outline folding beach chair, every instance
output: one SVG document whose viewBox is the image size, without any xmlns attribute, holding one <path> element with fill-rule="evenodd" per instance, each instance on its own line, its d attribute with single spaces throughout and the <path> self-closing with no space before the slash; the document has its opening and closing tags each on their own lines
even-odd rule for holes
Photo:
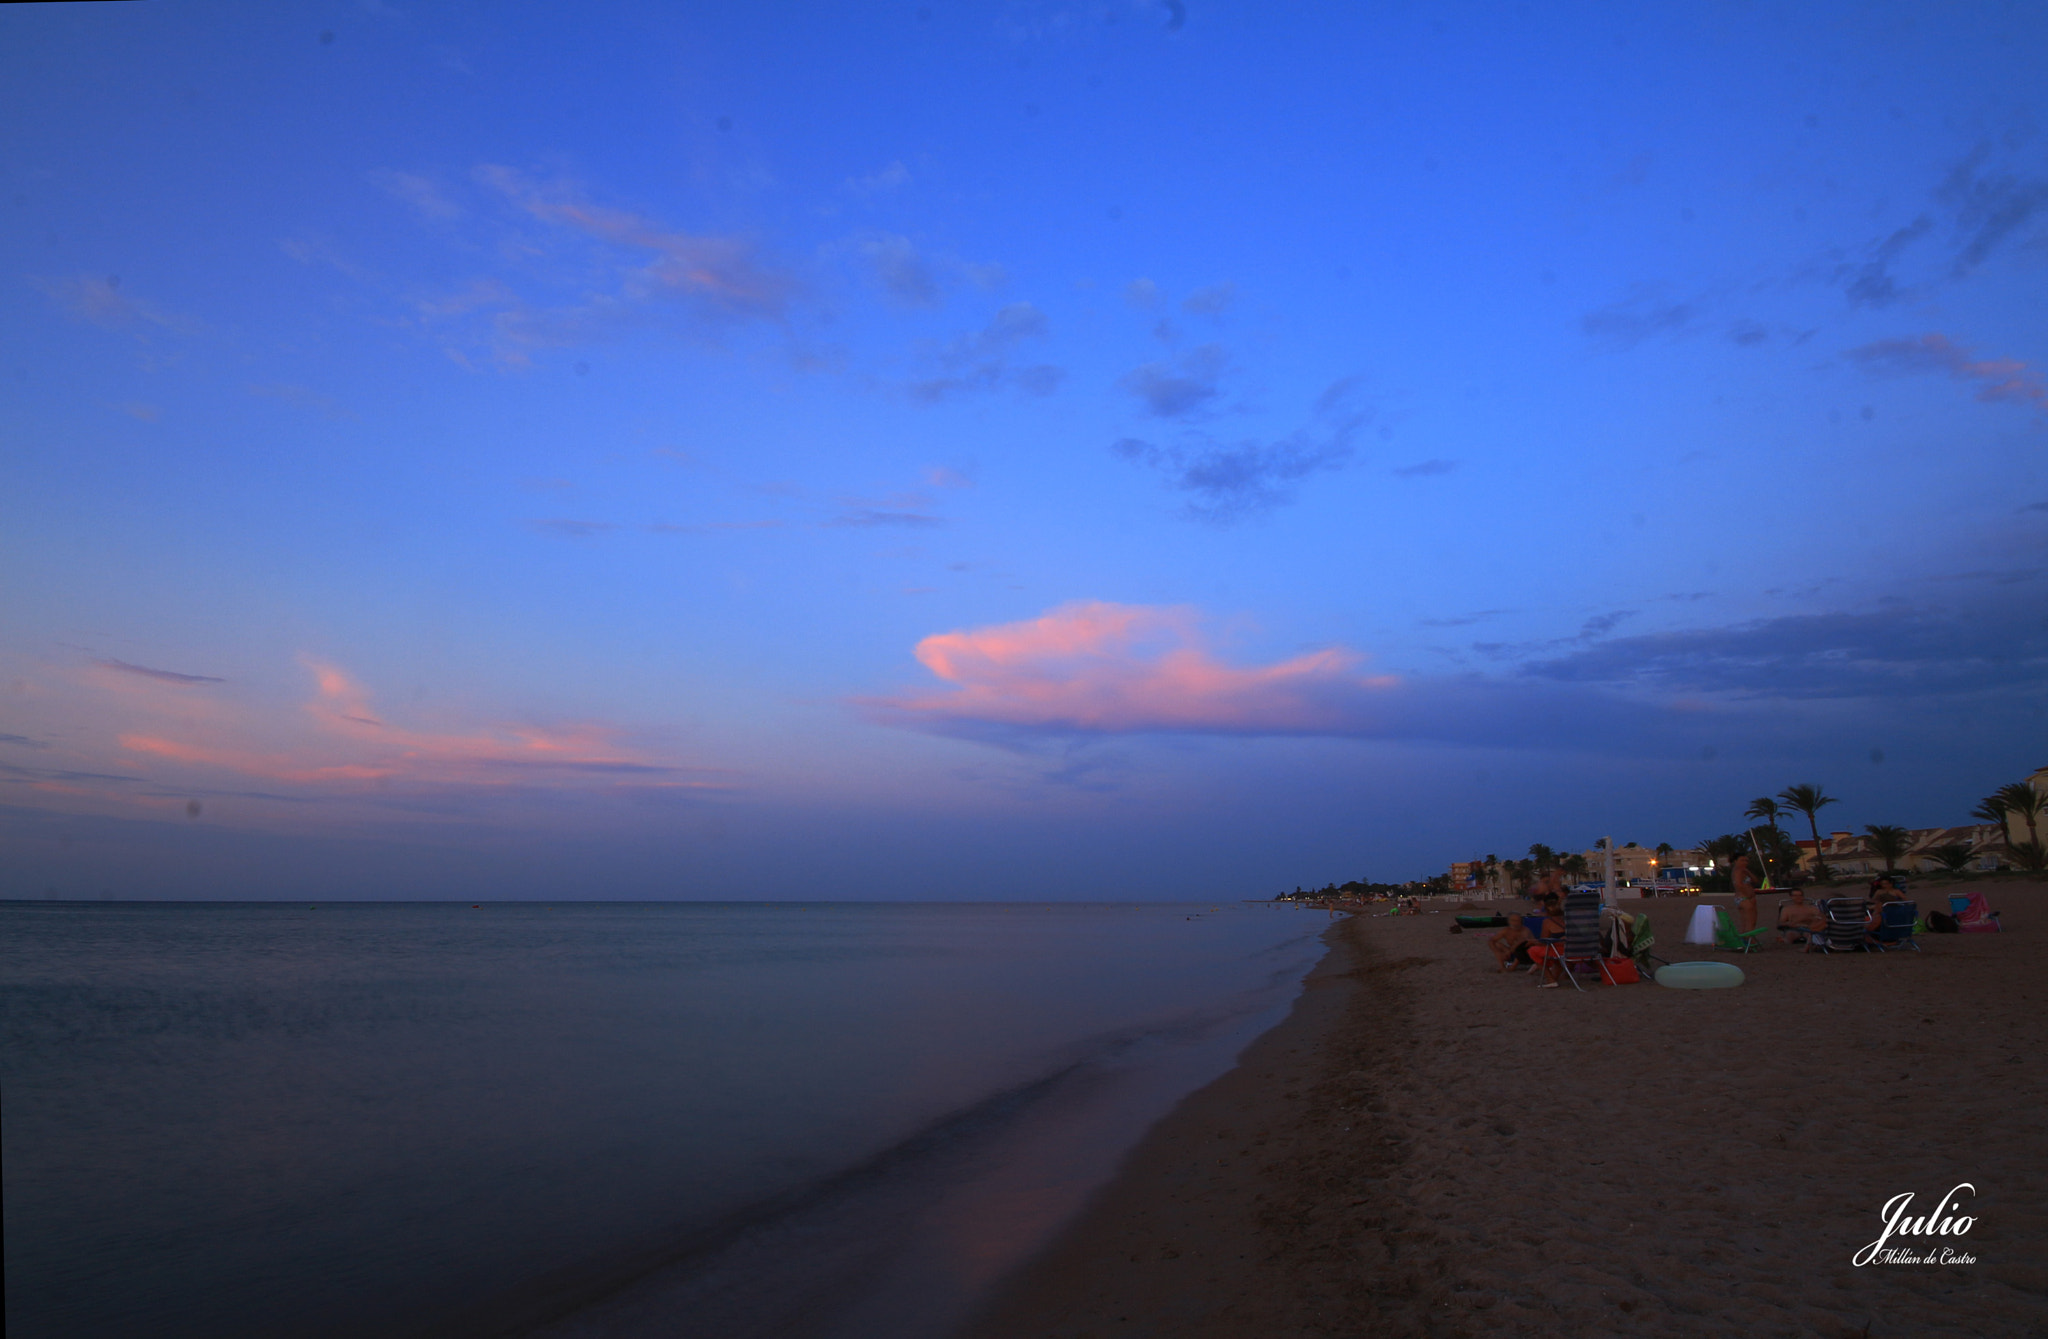
<svg viewBox="0 0 2048 1339">
<path fill-rule="evenodd" d="M 1871 934 L 1871 944 L 1882 950 L 1904 949 L 1921 950 L 1914 935 L 1917 918 L 1917 903 L 1909 901 L 1885 903 L 1881 910 L 1882 922 Z"/>
<path fill-rule="evenodd" d="M 1868 898 L 1842 896 L 1824 899 L 1817 903 L 1826 919 L 1826 931 L 1815 937 L 1813 945 L 1828 953 L 1868 951 Z"/>
<path fill-rule="evenodd" d="M 1600 943 L 1601 896 L 1597 890 L 1575 891 L 1565 894 L 1563 905 L 1564 932 L 1561 944 L 1552 941 L 1551 953 L 1559 962 L 1564 974 L 1578 990 L 1583 990 L 1576 977 L 1580 970 L 1591 970 L 1609 984 L 1618 984 L 1607 967 Z"/>
<path fill-rule="evenodd" d="M 1747 953 L 1760 951 L 1759 937 L 1767 932 L 1767 927 L 1760 927 L 1747 931 L 1740 931 L 1736 927 L 1729 909 L 1725 907 L 1717 907 L 1715 921 L 1715 947 L 1719 950 Z"/>
<path fill-rule="evenodd" d="M 2002 931 L 1998 913 L 1989 908 L 1983 893 L 1973 890 L 1963 895 L 1965 903 L 1964 909 L 1956 916 L 1959 931 L 1966 932 Z"/>
<path fill-rule="evenodd" d="M 1619 913 L 1629 919 L 1629 939 L 1627 949 L 1628 954 L 1634 961 L 1640 980 L 1648 981 L 1655 975 L 1651 963 L 1670 965 L 1669 961 L 1651 952 L 1656 942 L 1654 931 L 1646 911 L 1633 913 Z"/>
</svg>

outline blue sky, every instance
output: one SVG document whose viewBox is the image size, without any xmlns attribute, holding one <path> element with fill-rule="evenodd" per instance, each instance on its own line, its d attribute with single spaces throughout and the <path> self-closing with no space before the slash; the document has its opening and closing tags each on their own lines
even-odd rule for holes
<svg viewBox="0 0 2048 1339">
<path fill-rule="evenodd" d="M 4 162 L 0 545 L 0 807 L 14 896 L 1232 896 L 1345 877 L 1411 878 L 1476 853 L 1617 839 L 1684 843 L 1731 828 L 1750 797 L 1811 780 L 1842 796 L 1838 822 L 1959 823 L 1976 797 L 2047 762 L 2048 116 L 2037 68 L 2048 20 L 2037 5 L 1751 7 L 1267 6 L 1115 3 L 615 7 L 201 4 L 10 6 L 0 13 Z"/>
</svg>

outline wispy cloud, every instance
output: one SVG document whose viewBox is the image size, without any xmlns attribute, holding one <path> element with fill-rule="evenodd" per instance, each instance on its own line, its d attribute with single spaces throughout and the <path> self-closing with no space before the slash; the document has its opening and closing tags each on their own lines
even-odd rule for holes
<svg viewBox="0 0 2048 1339">
<path fill-rule="evenodd" d="M 1976 398 L 1983 401 L 2025 404 L 2040 407 L 2048 403 L 2048 387 L 2039 371 L 2016 359 L 1981 359 L 1939 332 L 1909 338 L 1879 341 L 1849 350 L 1847 356 L 1874 374 L 1898 376 L 1926 374 L 1941 374 L 1978 384 Z"/>
<path fill-rule="evenodd" d="M 1431 477 L 1451 474 L 1458 469 L 1458 462 L 1444 459 L 1430 459 L 1415 464 L 1394 469 L 1392 473 L 1398 477 L 1410 478 Z"/>
<path fill-rule="evenodd" d="M 848 179 L 847 187 L 859 195 L 874 195 L 892 191 L 911 182 L 913 175 L 904 163 L 899 160 L 890 163 L 872 174 Z"/>
<path fill-rule="evenodd" d="M 1665 690 L 1798 699 L 1929 696 L 2048 684 L 2048 629 L 2026 621 L 2002 620 L 1986 608 L 1959 615 L 1955 611 L 1902 609 L 1877 613 L 1796 615 L 1715 628 L 1679 630 L 1608 640 L 1566 655 L 1527 664 L 1526 673 L 1550 680 L 1644 686 Z"/>
<path fill-rule="evenodd" d="M 1337 381 L 1319 397 L 1311 424 L 1281 439 L 1226 442 L 1196 430 L 1185 431 L 1180 441 L 1162 446 L 1140 438 L 1124 438 L 1111 445 L 1115 455 L 1160 470 L 1174 488 L 1193 496 L 1187 509 L 1192 518 L 1223 524 L 1292 501 L 1294 485 L 1316 473 L 1340 469 L 1350 457 L 1355 434 L 1372 417 L 1373 409 L 1363 401 L 1358 377 Z"/>
<path fill-rule="evenodd" d="M 1126 374 L 1118 384 L 1137 399 L 1145 411 L 1159 418 L 1186 419 L 1218 397 L 1220 380 L 1228 365 L 1228 355 L 1221 345 L 1212 343 L 1200 346 L 1177 358 L 1146 363 Z"/>
<path fill-rule="evenodd" d="M 1934 228 L 1932 217 L 1922 215 L 1871 246 L 1868 254 L 1859 262 L 1838 266 L 1834 278 L 1853 306 L 1880 307 L 1890 305 L 1903 294 L 1892 272 L 1892 265 L 1906 249 Z"/>
<path fill-rule="evenodd" d="M 2014 239 L 2027 236 L 2031 222 L 2048 208 L 2048 178 L 2024 178 L 2010 171 L 1987 169 L 1992 148 L 1983 144 L 1954 167 L 1935 193 L 1954 213 L 1958 247 L 1950 266 L 1953 277 L 1967 276 Z"/>
<path fill-rule="evenodd" d="M 888 722 L 919 728 L 988 726 L 1046 734 L 1186 733 L 1240 735 L 1344 735 L 1369 730 L 1381 709 L 1380 694 L 1396 680 L 1358 674 L 1362 656 L 1340 649 L 1318 651 L 1264 666 L 1236 667 L 1217 659 L 1202 632 L 1200 615 L 1192 609 L 1093 602 L 1063 606 L 1026 622 L 933 635 L 917 643 L 915 657 L 950 688 L 946 691 L 863 701 L 860 705 Z"/>
<path fill-rule="evenodd" d="M 31 277 L 30 284 L 44 293 L 63 315 L 76 321 L 114 330 L 154 327 L 178 333 L 192 333 L 200 327 L 197 321 L 164 310 L 124 290 L 120 276 L 83 275 L 63 278 Z"/>
<path fill-rule="evenodd" d="M 823 522 L 825 526 L 835 528 L 932 528 L 944 525 L 943 518 L 923 512 L 867 508 L 854 508 Z"/>
<path fill-rule="evenodd" d="M 1185 314 L 1219 316 L 1234 304 L 1237 294 L 1236 285 L 1228 280 L 1193 290 L 1181 303 L 1181 309 Z"/>
<path fill-rule="evenodd" d="M 332 420 L 343 420 L 355 417 L 353 413 L 333 398 L 296 384 L 255 384 L 247 387 L 248 393 L 257 397 L 274 399 Z"/>
<path fill-rule="evenodd" d="M 98 666 L 124 674 L 136 676 L 163 683 L 183 685 L 191 685 L 227 682 L 221 677 L 183 673 L 139 665 L 116 659 L 98 658 L 93 662 Z"/>
<path fill-rule="evenodd" d="M 511 168 L 487 164 L 476 169 L 476 177 L 537 220 L 567 228 L 629 251 L 652 253 L 652 259 L 628 274 L 619 296 L 630 301 L 665 298 L 683 301 L 702 313 L 735 319 L 781 319 L 797 287 L 793 278 L 782 268 L 768 261 L 753 242 L 738 236 L 694 234 L 674 229 L 642 215 L 589 202 L 574 186 L 562 181 L 538 182 Z"/>
<path fill-rule="evenodd" d="M 1045 312 L 1026 300 L 1001 307 L 982 330 L 962 335 L 927 351 L 927 356 L 943 370 L 941 375 L 912 382 L 907 389 L 913 400 L 932 404 L 962 393 L 1012 387 L 1034 396 L 1051 395 L 1065 378 L 1061 368 L 1047 364 L 1015 365 L 1012 360 L 1023 342 L 1045 338 L 1050 328 Z"/>
<path fill-rule="evenodd" d="M 372 707 L 368 692 L 341 668 L 311 658 L 303 662 L 315 679 L 315 694 L 303 709 L 317 736 L 287 751 L 252 747 L 231 737 L 276 725 L 251 719 L 217 726 L 198 740 L 183 731 L 135 730 L 119 735 L 119 746 L 136 759 L 231 771 L 272 780 L 319 786 L 406 782 L 434 786 L 497 787 L 510 785 L 604 783 L 659 778 L 665 785 L 717 786 L 717 780 L 678 781 L 679 774 L 705 771 L 658 762 L 617 743 L 615 729 L 591 723 L 556 728 L 516 722 L 474 733 L 436 733 L 393 723 Z"/>
<path fill-rule="evenodd" d="M 562 518 L 529 519 L 524 524 L 538 532 L 573 539 L 587 539 L 617 530 L 620 526 L 611 522 Z"/>
<path fill-rule="evenodd" d="M 896 234 L 870 233 L 859 238 L 858 246 L 878 285 L 888 297 L 907 306 L 930 307 L 938 305 L 941 295 L 939 283 L 929 263 L 910 239 Z"/>
<path fill-rule="evenodd" d="M 446 221 L 461 217 L 464 211 L 447 194 L 439 182 L 428 176 L 391 170 L 381 170 L 368 173 L 368 181 L 413 208 L 423 218 L 436 221 Z"/>
<path fill-rule="evenodd" d="M 1627 298 L 1587 313 L 1581 317 L 1581 328 L 1586 335 L 1607 349 L 1617 351 L 1631 348 L 1653 337 L 1679 334 L 1691 327 L 1701 314 L 1695 302 L 1671 301 L 1653 286 L 1637 285 Z"/>
</svg>

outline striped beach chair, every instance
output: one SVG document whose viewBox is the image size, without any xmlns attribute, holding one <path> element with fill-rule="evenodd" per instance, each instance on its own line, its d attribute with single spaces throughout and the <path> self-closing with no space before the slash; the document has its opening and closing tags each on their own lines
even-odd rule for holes
<svg viewBox="0 0 2048 1339">
<path fill-rule="evenodd" d="M 1588 970 L 1598 975 L 1609 984 L 1616 984 L 1607 967 L 1600 941 L 1601 895 L 1597 890 L 1575 890 L 1566 894 L 1563 903 L 1564 932 L 1561 942 L 1553 941 L 1552 952 L 1558 959 L 1565 975 L 1577 989 L 1583 990 L 1577 979 L 1579 971 Z"/>
<path fill-rule="evenodd" d="M 1843 896 L 1819 900 L 1817 904 L 1827 922 L 1825 933 L 1816 937 L 1813 946 L 1826 953 L 1869 951 L 1868 932 L 1869 903 L 1867 898 Z"/>
</svg>

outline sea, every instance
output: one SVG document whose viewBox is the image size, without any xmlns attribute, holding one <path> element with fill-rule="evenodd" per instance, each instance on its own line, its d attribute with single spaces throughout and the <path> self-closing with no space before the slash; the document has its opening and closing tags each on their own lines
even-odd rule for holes
<svg viewBox="0 0 2048 1339">
<path fill-rule="evenodd" d="M 5 1332 L 13 1339 L 449 1336 L 944 1339 L 1006 1274 L 1047 1243 L 1155 1121 L 1285 1015 L 1322 948 L 1323 914 L 1279 904 L 170 903 L 0 903 L 0 1190 L 4 1192 Z"/>
</svg>

